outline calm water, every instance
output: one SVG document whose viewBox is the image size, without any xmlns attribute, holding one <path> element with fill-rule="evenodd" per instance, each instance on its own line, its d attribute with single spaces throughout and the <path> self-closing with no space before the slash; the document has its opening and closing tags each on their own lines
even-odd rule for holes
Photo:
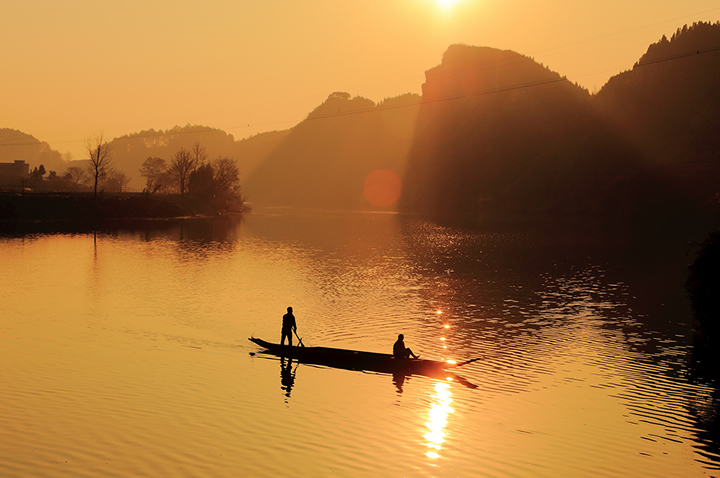
<svg viewBox="0 0 720 478">
<path fill-rule="evenodd" d="M 238 220 L 195 221 L 58 233 L 16 232 L 0 236 L 0 476 L 463 476 L 712 476 L 720 473 L 718 444 L 713 441 L 718 390 L 692 370 L 692 316 L 683 289 L 686 266 L 695 252 L 684 237 L 661 240 L 588 230 L 537 227 L 531 232 L 505 227 L 461 228 L 387 214 L 264 212 Z M 398 333 L 404 333 L 407 345 L 425 358 L 482 359 L 457 371 L 477 388 L 419 376 L 396 381 L 391 376 L 288 363 L 263 355 L 248 337 L 279 341 L 281 315 L 293 305 L 304 344 L 389 352 Z"/>
</svg>

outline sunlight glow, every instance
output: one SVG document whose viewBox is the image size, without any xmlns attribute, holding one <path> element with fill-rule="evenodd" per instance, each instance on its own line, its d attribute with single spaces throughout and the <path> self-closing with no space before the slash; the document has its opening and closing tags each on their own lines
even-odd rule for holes
<svg viewBox="0 0 720 478">
<path fill-rule="evenodd" d="M 435 385 L 435 390 L 436 394 L 432 396 L 435 400 L 428 414 L 430 420 L 424 424 L 429 431 L 423 436 L 427 441 L 426 446 L 435 450 L 440 451 L 446 436 L 445 429 L 448 423 L 447 416 L 455 411 L 448 405 L 452 402 L 450 388 L 449 384 L 441 382 Z M 430 458 L 435 459 L 440 457 L 439 453 L 433 452 L 427 452 L 426 455 Z"/>
<path fill-rule="evenodd" d="M 451 9 L 462 0 L 434 0 L 437 6 L 442 10 L 447 11 Z"/>
</svg>

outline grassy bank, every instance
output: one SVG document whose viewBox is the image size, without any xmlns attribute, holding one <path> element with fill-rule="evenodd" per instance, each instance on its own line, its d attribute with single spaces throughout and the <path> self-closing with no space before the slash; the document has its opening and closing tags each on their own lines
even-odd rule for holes
<svg viewBox="0 0 720 478">
<path fill-rule="evenodd" d="M 134 193 L 102 194 L 95 198 L 92 194 L 72 193 L 0 193 L 0 221 L 52 221 L 98 219 L 170 218 L 206 214 L 216 214 L 220 212 L 197 202 L 188 197 L 182 197 L 178 195 L 153 195 Z"/>
</svg>

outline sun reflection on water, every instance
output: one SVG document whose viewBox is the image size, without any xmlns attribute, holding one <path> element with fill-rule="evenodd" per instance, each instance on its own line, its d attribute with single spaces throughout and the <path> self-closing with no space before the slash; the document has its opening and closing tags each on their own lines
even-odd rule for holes
<svg viewBox="0 0 720 478">
<path fill-rule="evenodd" d="M 449 383 L 438 382 L 435 386 L 435 393 L 432 397 L 434 401 L 429 412 L 429 420 L 425 425 L 429 431 L 423 436 L 427 441 L 426 446 L 432 450 L 426 452 L 426 456 L 432 459 L 436 459 L 440 457 L 439 453 L 445 440 L 446 435 L 445 431 L 448 415 L 454 411 L 450 406 L 452 401 Z"/>
</svg>

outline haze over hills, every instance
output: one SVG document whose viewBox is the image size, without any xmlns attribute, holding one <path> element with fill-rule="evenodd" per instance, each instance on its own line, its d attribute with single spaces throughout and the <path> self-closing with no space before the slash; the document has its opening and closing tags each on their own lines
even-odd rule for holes
<svg viewBox="0 0 720 478">
<path fill-rule="evenodd" d="M 568 189 L 582 186 L 583 179 L 574 164 L 584 161 L 585 152 L 578 149 L 575 139 L 583 131 L 591 131 L 594 120 L 588 93 L 528 58 L 511 51 L 502 51 L 490 48 L 453 45 L 447 50 L 441 65 L 428 71 L 423 89 L 423 104 L 417 123 L 415 140 L 410 153 L 402 204 L 404 210 L 441 214 L 463 211 L 474 215 L 491 210 L 506 213 L 525 213 L 530 206 L 540 207 L 538 199 L 544 199 L 546 209 L 549 202 L 567 203 L 560 195 L 575 195 Z"/>
<path fill-rule="evenodd" d="M 130 186 L 139 191 L 144 186 L 137 170 L 147 157 L 162 157 L 168 162 L 177 150 L 200 142 L 211 156 L 231 156 L 239 162 L 243 190 L 255 205 L 355 208 L 373 207 L 363 194 L 366 177 L 375 170 L 390 171 L 402 179 L 402 193 L 398 206 L 402 211 L 439 214 L 494 215 L 569 215 L 622 216 L 680 214 L 717 203 L 717 176 L 720 171 L 720 88 L 720 24 L 698 23 L 650 46 L 632 70 L 617 74 L 594 96 L 524 55 L 492 48 L 450 45 L 441 64 L 427 71 L 422 97 L 408 94 L 377 103 L 341 92 L 333 93 L 303 121 L 287 131 L 265 133 L 238 141 L 221 130 L 187 125 L 167 131 L 146 131 L 114 139 L 115 166 L 133 179 Z M 61 156 L 33 138 L 28 146 L 0 148 L 0 162 L 23 158 L 33 166 L 53 161 L 46 169 L 62 166 Z"/>
<path fill-rule="evenodd" d="M 10 162 L 16 160 L 23 160 L 30 164 L 31 168 L 43 164 L 47 170 L 63 170 L 67 167 L 66 162 L 60 153 L 52 149 L 48 143 L 40 141 L 33 136 L 14 129 L 6 128 L 0 128 L 0 161 L 5 162 Z"/>
<path fill-rule="evenodd" d="M 611 78 L 594 99 L 605 120 L 616 127 L 620 134 L 633 144 L 645 163 L 658 171 L 686 196 L 691 196 L 694 201 L 717 201 L 718 187 L 716 183 L 720 169 L 720 66 L 720 24 L 701 23 L 680 29 L 669 40 L 665 37 L 651 45 L 633 69 Z"/>
<path fill-rule="evenodd" d="M 502 214 L 623 216 L 685 214 L 717 202 L 717 174 L 720 170 L 720 150 L 717 131 L 720 124 L 720 104 L 717 86 L 720 82 L 720 24 L 698 24 L 678 30 L 671 40 L 664 39 L 652 45 L 634 68 L 615 77 L 594 97 L 519 54 L 484 48 L 457 46 L 450 47 L 440 66 L 428 72 L 416 134 L 407 169 L 401 205 L 403 210 L 444 214 L 498 215 Z M 682 170 L 678 166 L 690 164 L 698 168 Z"/>
<path fill-rule="evenodd" d="M 162 131 L 150 130 L 117 138 L 112 141 L 114 163 L 133 179 L 131 186 L 140 191 L 146 181 L 138 174 L 142 164 L 148 157 L 158 157 L 170 162 L 174 154 L 182 148 L 189 150 L 197 143 L 201 144 L 206 150 L 211 159 L 220 156 L 233 158 L 237 160 L 243 182 L 249 172 L 255 169 L 272 148 L 285 136 L 288 132 L 273 132 L 263 133 L 238 142 L 230 135 L 220 130 L 198 125 L 189 125 Z"/>
<path fill-rule="evenodd" d="M 360 97 L 352 98 L 347 93 L 337 92 L 330 95 L 325 102 L 310 113 L 307 119 L 292 129 L 290 133 L 267 157 L 254 174 L 249 177 L 245 189 L 251 201 L 271 205 L 344 208 L 365 208 L 372 205 L 363 196 L 364 181 L 375 170 L 389 170 L 399 177 L 403 177 L 407 154 L 413 138 L 415 121 L 421 99 L 416 95 L 406 95 L 388 100 L 376 105 L 371 101 Z"/>
</svg>

